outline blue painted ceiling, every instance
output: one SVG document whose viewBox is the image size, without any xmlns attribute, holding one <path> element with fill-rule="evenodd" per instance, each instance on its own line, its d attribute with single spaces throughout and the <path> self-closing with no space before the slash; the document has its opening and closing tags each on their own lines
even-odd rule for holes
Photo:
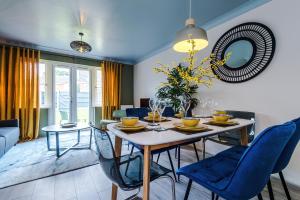
<svg viewBox="0 0 300 200">
<path fill-rule="evenodd" d="M 0 37 L 7 40 L 24 42 L 35 45 L 38 49 L 73 55 L 80 55 L 70 49 L 69 43 L 73 40 L 79 39 L 78 32 L 82 31 L 85 35 L 83 40 L 91 44 L 93 50 L 89 53 L 80 56 L 100 59 L 105 58 L 109 58 L 134 63 L 150 55 L 157 50 L 169 45 L 175 37 L 175 32 L 184 27 L 184 23 L 188 16 L 188 0 L 0 0 Z M 269 0 L 193 0 L 192 15 L 196 20 L 197 25 L 208 29 L 219 24 L 248 10 L 256 7 Z"/>
</svg>

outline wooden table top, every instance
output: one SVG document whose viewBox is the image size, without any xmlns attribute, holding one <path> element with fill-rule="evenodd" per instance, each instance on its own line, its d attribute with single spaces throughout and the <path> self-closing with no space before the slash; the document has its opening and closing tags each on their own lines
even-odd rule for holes
<svg viewBox="0 0 300 200">
<path fill-rule="evenodd" d="M 242 128 L 255 123 L 253 120 L 248 120 L 235 118 L 234 121 L 238 122 L 238 125 L 224 127 L 209 125 L 207 125 L 210 131 L 203 132 L 190 134 L 185 134 L 174 130 L 169 128 L 174 127 L 173 123 L 180 123 L 182 120 L 174 118 L 170 118 L 169 117 L 170 121 L 162 122 L 160 123 L 163 128 L 169 129 L 169 130 L 158 132 L 153 130 L 153 131 L 146 130 L 141 132 L 133 133 L 128 134 L 115 128 L 115 123 L 107 125 L 108 130 L 115 134 L 117 136 L 121 138 L 132 142 L 137 144 L 146 146 L 147 145 L 157 145 L 169 143 L 182 141 L 192 139 L 200 138 L 215 135 L 223 132 Z M 208 122 L 209 119 L 201 119 L 201 123 Z M 147 125 L 147 122 L 139 122 L 143 123 Z"/>
</svg>

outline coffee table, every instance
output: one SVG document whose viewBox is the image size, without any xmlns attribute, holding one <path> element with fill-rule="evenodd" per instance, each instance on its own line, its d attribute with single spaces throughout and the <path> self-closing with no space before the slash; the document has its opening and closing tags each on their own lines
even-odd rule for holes
<svg viewBox="0 0 300 200">
<path fill-rule="evenodd" d="M 91 149 L 92 135 L 92 131 L 89 125 L 79 124 L 77 126 L 70 128 L 63 128 L 59 125 L 53 125 L 47 126 L 42 128 L 42 131 L 46 132 L 47 140 L 47 145 L 48 151 L 56 151 L 56 156 L 59 157 L 60 157 L 66 153 L 70 150 L 74 150 Z M 74 132 L 77 131 L 77 142 L 69 147 L 63 148 L 60 147 L 60 134 L 64 133 L 73 132 Z M 90 129 L 90 136 L 89 143 L 87 147 L 76 147 L 80 142 L 80 134 L 82 130 L 87 130 Z M 55 134 L 55 138 L 56 144 L 55 148 L 51 148 L 50 145 L 50 139 L 51 133 L 53 133 Z"/>
</svg>

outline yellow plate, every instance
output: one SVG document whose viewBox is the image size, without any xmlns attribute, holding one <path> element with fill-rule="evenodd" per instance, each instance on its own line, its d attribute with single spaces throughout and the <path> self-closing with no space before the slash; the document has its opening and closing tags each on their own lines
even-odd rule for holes
<svg viewBox="0 0 300 200">
<path fill-rule="evenodd" d="M 177 129 L 182 131 L 193 132 L 197 132 L 207 130 L 208 128 L 207 126 L 200 124 L 196 125 L 198 126 L 193 127 L 189 127 L 185 126 L 181 123 L 175 123 L 174 126 Z"/>
<path fill-rule="evenodd" d="M 121 123 L 119 123 L 115 125 L 115 128 L 119 129 L 117 130 L 128 131 L 139 131 L 145 129 L 146 126 L 142 124 L 139 123 L 134 126 L 125 126 Z"/>
<path fill-rule="evenodd" d="M 228 121 L 218 121 L 212 120 L 207 123 L 214 125 L 212 124 L 219 125 L 233 125 L 238 124 L 238 122 L 230 120 Z"/>
<path fill-rule="evenodd" d="M 160 120 L 159 118 L 154 118 L 154 122 L 158 122 L 164 121 L 168 120 L 167 119 L 166 117 L 162 117 L 161 120 L 161 121 Z M 147 116 L 143 118 L 145 119 L 145 120 L 149 122 L 152 122 L 153 120 L 153 118 L 150 118 Z"/>
</svg>

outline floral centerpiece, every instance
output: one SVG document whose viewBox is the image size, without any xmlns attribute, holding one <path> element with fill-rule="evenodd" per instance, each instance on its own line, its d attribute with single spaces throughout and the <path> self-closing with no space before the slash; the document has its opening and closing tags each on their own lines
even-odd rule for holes
<svg viewBox="0 0 300 200">
<path fill-rule="evenodd" d="M 157 73 L 162 73 L 167 76 L 167 81 L 162 83 L 158 89 L 157 94 L 156 94 L 158 98 L 169 99 L 172 106 L 176 113 L 179 112 L 180 102 L 180 97 L 184 97 L 190 99 L 191 103 L 191 109 L 195 108 L 198 103 L 198 99 L 193 97 L 197 92 L 198 87 L 202 85 L 207 87 L 211 87 L 213 83 L 213 79 L 218 78 L 213 72 L 212 69 L 224 65 L 229 58 L 230 57 L 230 53 L 225 56 L 223 60 L 218 60 L 214 54 L 212 54 L 198 62 L 197 57 L 198 51 L 191 50 L 186 58 L 184 58 L 182 64 L 176 65 L 171 66 L 159 63 L 153 70 Z"/>
</svg>

